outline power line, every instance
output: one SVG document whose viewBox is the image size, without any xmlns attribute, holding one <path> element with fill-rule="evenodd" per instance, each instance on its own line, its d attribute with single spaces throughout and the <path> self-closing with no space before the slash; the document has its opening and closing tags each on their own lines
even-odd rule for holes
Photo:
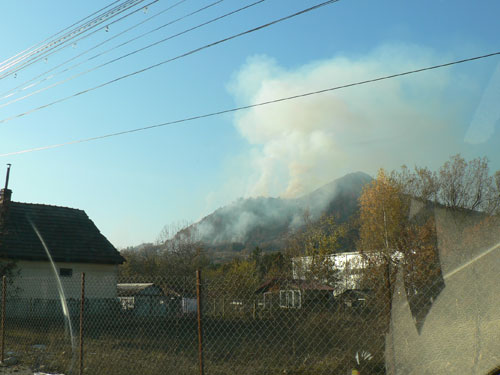
<svg viewBox="0 0 500 375">
<path fill-rule="evenodd" d="M 171 121 L 144 127 L 136 128 L 108 134 L 56 144 L 7 153 L 0 154 L 0 157 L 4 157 L 39 151 L 51 149 L 81 143 L 94 141 L 98 140 L 157 128 L 221 115 L 249 109 L 306 97 L 334 91 L 351 87 L 358 86 L 418 73 L 478 60 L 500 55 L 500 51 L 492 53 L 454 61 L 413 70 L 393 74 L 333 87 L 318 90 L 309 92 L 247 105 L 218 111 Z"/>
<path fill-rule="evenodd" d="M 131 5 L 119 10 L 110 16 L 107 15 L 96 18 L 96 21 L 91 22 L 88 26 L 77 27 L 74 31 L 58 39 L 57 41 L 48 43 L 32 53 L 29 57 L 34 54 L 42 53 L 42 55 L 38 57 L 33 57 L 22 64 L 19 67 L 8 70 L 1 75 L 0 79 L 4 78 L 18 72 L 23 69 L 41 60 L 41 59 L 51 55 L 67 47 L 67 43 L 77 37 L 107 21 L 107 17 L 112 18 L 140 3 L 145 0 L 130 0 L 126 3 L 132 3 Z M 139 11 L 144 8 L 139 8 L 124 16 L 92 32 L 77 39 L 76 42 L 88 37 L 101 30 L 117 22 L 118 22 Z M 154 0 L 145 6 L 148 6 L 159 1 L 160 0 Z M 15 64 L 10 64 L 7 68 L 18 63 L 16 61 Z M 1 71 L 7 70 L 6 68 L 0 69 L 0 70 Z M 22 57 L 21 61 L 27 58 Z"/>
<path fill-rule="evenodd" d="M 127 74 L 90 88 L 84 90 L 71 95 L 29 110 L 19 114 L 0 120 L 0 124 L 5 123 L 17 118 L 22 117 L 37 111 L 68 100 L 75 97 L 79 96 L 122 80 L 164 65 L 177 60 L 199 52 L 234 39 L 263 29 L 284 21 L 288 20 L 300 15 L 307 13 L 325 6 L 340 1 L 338 0 L 329 0 L 287 16 L 275 20 L 251 29 L 245 31 L 205 45 L 192 50 L 172 58 L 160 62 L 142 69 Z"/>
<path fill-rule="evenodd" d="M 17 86 L 1 94 L 2 97 L 0 99 L 4 99 L 32 87 L 44 82 L 45 81 L 52 78 L 57 75 L 63 73 L 99 56 L 99 54 L 92 57 L 80 63 L 67 68 L 30 85 L 23 88 L 23 86 L 36 80 L 37 79 L 74 60 L 118 37 L 166 12 L 188 0 L 181 0 L 171 5 L 159 12 L 136 24 L 117 34 L 92 47 L 73 57 L 29 80 L 24 82 Z M 214 5 L 225 0 L 219 0 L 206 7 Z"/>
<path fill-rule="evenodd" d="M 89 21 L 86 22 L 77 26 L 65 34 L 55 39 L 49 41 L 30 51 L 14 61 L 1 68 L 0 71 L 3 71 L 12 66 L 26 59 L 47 49 L 49 50 L 55 48 L 60 43 L 69 38 L 72 38 L 86 31 L 86 29 L 90 29 L 103 22 L 108 18 L 112 18 L 116 15 L 140 2 L 145 0 L 126 0 L 125 2 L 107 11 L 100 14 Z M 58 33 L 54 35 L 60 34 Z"/>
<path fill-rule="evenodd" d="M 51 39 L 80 23 L 100 12 L 121 1 L 122 0 L 117 0 L 100 9 L 78 21 L 56 33 L 48 37 L 42 41 L 35 44 L 5 60 L 1 62 L 0 63 L 0 67 L 20 55 L 34 49 L 36 47 L 41 45 Z"/>
<path fill-rule="evenodd" d="M 43 59 L 47 59 L 51 55 L 60 51 L 68 47 L 68 43 L 78 36 L 84 34 L 80 38 L 76 39 L 75 43 L 90 36 L 103 29 L 108 27 L 113 24 L 141 10 L 143 8 L 139 8 L 132 12 L 92 32 L 85 35 L 88 30 L 91 30 L 110 19 L 126 11 L 145 0 L 128 0 L 126 3 L 122 4 L 118 11 L 114 11 L 114 14 L 101 16 L 86 25 L 78 27 L 73 31 L 54 42 L 49 43 L 33 53 L 36 55 L 42 51 L 42 54 L 38 57 L 34 57 L 28 60 L 16 68 L 13 68 L 4 73 L 0 77 L 2 79 L 16 73 L 25 68 Z M 148 6 L 160 0 L 153 0 L 152 2 L 145 6 Z"/>
<path fill-rule="evenodd" d="M 134 5 L 133 3 L 138 0 L 128 0 L 123 3 L 105 12 L 100 14 L 89 21 L 83 24 L 76 27 L 57 39 L 50 41 L 44 44 L 40 43 L 40 46 L 34 45 L 39 47 L 26 53 L 22 56 L 18 58 L 14 61 L 3 65 L 8 65 L 0 67 L 0 71 L 3 71 L 12 66 L 17 64 L 33 55 L 37 54 L 48 48 L 49 50 L 55 48 L 56 45 L 62 41 L 70 37 L 76 33 L 84 32 L 86 28 L 93 27 L 92 25 L 99 21 L 103 22 L 107 19 L 105 18 L 111 16 L 118 10 L 120 10 L 130 4 Z M 57 33 L 53 36 L 56 36 L 60 33 Z M 45 40 L 52 39 L 50 37 Z"/>
<path fill-rule="evenodd" d="M 64 69 L 19 90 L 14 91 L 52 71 L 81 56 L 95 49 L 116 38 L 174 7 L 188 0 L 181 0 L 149 18 L 131 27 L 87 50 L 74 57 L 67 60 L 53 68 L 10 90 L 1 94 L 0 100 L 5 99 L 25 90 L 33 87 L 48 80 L 53 78 L 58 75 L 70 71 L 87 62 L 95 59 L 152 33 L 196 14 L 220 3 L 225 0 L 218 0 L 214 2 L 166 23 L 138 36 L 137 36 L 115 46 L 90 57 L 85 60 Z M 125 55 L 111 61 L 88 70 L 82 73 L 85 74 L 94 71 L 104 66 L 136 53 L 153 45 L 152 45 Z M 205 25 L 207 23 L 198 26 L 155 43 L 155 45 L 183 34 Z M 79 74 L 67 79 L 60 81 L 53 85 L 47 87 L 36 92 L 37 93 L 83 75 Z M 211 21 L 209 23 L 224 17 L 229 16 L 227 14 Z M 17 101 L 33 95 L 29 94 L 15 101 Z M 249 6 L 238 9 L 237 11 L 245 9 Z M 3 107 L 13 102 L 0 106 Z M 258 2 L 261 2 L 266 0 L 262 0 Z"/>
<path fill-rule="evenodd" d="M 140 48 L 84 71 L 62 80 L 56 82 L 50 85 L 3 104 L 0 105 L 0 108 L 2 108 L 25 99 L 32 96 L 67 82 L 104 67 L 110 64 L 114 63 L 143 51 L 147 49 L 168 41 L 215 22 L 232 15 L 264 2 L 265 0 L 259 0 L 255 2 L 242 7 L 187 29 Z M 105 51 L 90 58 L 87 61 L 91 60 L 108 52 L 129 43 L 130 42 L 148 34 L 148 32 Z M 206 10 L 208 6 L 212 6 L 224 0 L 220 0 L 205 7 L 201 8 L 194 12 L 190 13 L 190 15 L 197 13 L 202 10 Z M 187 15 L 161 26 L 160 28 L 186 17 Z M 85 62 L 85 61 L 65 69 L 63 72 L 80 65 Z"/>
</svg>

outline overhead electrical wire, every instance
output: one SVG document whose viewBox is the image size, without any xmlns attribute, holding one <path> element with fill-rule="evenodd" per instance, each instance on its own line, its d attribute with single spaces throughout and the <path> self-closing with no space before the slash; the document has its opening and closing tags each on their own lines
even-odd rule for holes
<svg viewBox="0 0 500 375">
<path fill-rule="evenodd" d="M 52 40 L 44 44 L 40 43 L 41 45 L 36 48 L 26 53 L 22 56 L 18 58 L 14 61 L 3 65 L 7 65 L 0 68 L 0 71 L 3 71 L 12 66 L 17 64 L 22 61 L 30 57 L 47 49 L 52 49 L 60 43 L 66 39 L 71 38 L 74 34 L 78 33 L 85 32 L 87 28 L 91 28 L 95 26 L 96 22 L 100 21 L 103 22 L 108 18 L 112 18 L 117 11 L 129 9 L 126 6 L 130 7 L 130 4 L 134 5 L 139 0 L 127 0 L 127 1 L 105 12 L 100 14 L 89 21 L 83 24 L 77 26 L 62 36 L 61 35 L 58 39 Z M 56 36 L 60 33 L 56 33 L 55 36 Z"/>
<path fill-rule="evenodd" d="M 128 0 L 123 3 L 112 8 L 112 9 L 102 13 L 92 19 L 91 20 L 77 26 L 65 34 L 42 45 L 37 48 L 30 51 L 14 61 L 1 68 L 0 71 L 3 71 L 12 66 L 32 56 L 48 50 L 54 49 L 56 47 L 61 43 L 72 39 L 80 34 L 85 32 L 89 29 L 93 28 L 101 23 L 113 18 L 114 16 L 145 0 Z"/>
<path fill-rule="evenodd" d="M 92 56 L 85 60 L 73 65 L 33 83 L 37 79 L 74 60 L 118 37 L 148 21 L 183 3 L 188 0 L 181 0 L 158 13 L 144 20 L 92 47 L 52 68 L 37 76 L 1 94 L 0 100 L 8 98 L 18 93 L 34 87 L 60 74 L 70 71 L 87 62 L 95 59 L 121 47 L 168 26 L 185 19 L 220 3 L 226 0 L 218 0 L 212 3 L 198 9 L 159 26 L 149 31 Z M 24 86 L 31 83 L 29 86 Z"/>
<path fill-rule="evenodd" d="M 1 62 L 0 63 L 0 67 L 20 55 L 34 49 L 35 48 L 41 45 L 51 39 L 80 23 L 100 12 L 121 1 L 122 0 L 115 0 L 115 1 L 89 15 L 77 21 L 71 25 L 54 34 L 53 34 L 42 41 L 37 43 Z"/>
<path fill-rule="evenodd" d="M 55 105 L 73 98 L 112 84 L 122 80 L 145 72 L 199 52 L 234 39 L 263 29 L 282 22 L 318 9 L 327 5 L 338 2 L 340 0 L 329 0 L 313 6 L 264 24 L 233 35 L 208 44 L 202 46 L 171 58 L 119 77 L 90 88 L 80 91 L 76 93 L 32 109 L 19 114 L 8 117 L 0 120 L 0 124 L 5 123 L 17 118 L 22 117 L 45 108 Z"/>
<path fill-rule="evenodd" d="M 122 35 L 147 22 L 181 4 L 189 0 L 181 0 L 176 3 L 138 23 L 115 35 L 94 46 L 71 58 L 27 81 L 1 94 L 0 100 L 4 99 L 37 85 L 59 74 L 63 73 L 97 57 L 101 55 L 99 54 L 95 55 L 88 59 L 80 63 L 58 72 L 28 86 L 22 87 L 68 63 L 103 45 L 112 40 L 117 38 Z M 207 8 L 225 0 L 219 0 L 198 10 Z M 195 13 L 195 12 L 185 16 L 184 18 Z M 107 50 L 106 52 L 111 50 Z"/>
<path fill-rule="evenodd" d="M 175 120 L 153 125 L 116 132 L 103 135 L 44 146 L 6 153 L 0 154 L 0 157 L 4 157 L 28 153 L 57 148 L 70 145 L 94 141 L 107 138 L 149 130 L 166 126 L 207 118 L 254 108 L 302 98 L 343 89 L 377 82 L 432 70 L 474 61 L 500 55 L 500 51 L 445 63 L 379 77 L 355 82 L 294 95 L 265 101 L 244 106 L 237 107 Z"/>
<path fill-rule="evenodd" d="M 67 36 L 60 38 L 57 43 L 53 42 L 47 45 L 47 47 L 43 48 L 43 54 L 37 57 L 36 56 L 28 60 L 16 68 L 7 71 L 0 75 L 0 80 L 14 74 L 27 67 L 43 59 L 47 59 L 51 55 L 64 49 L 69 46 L 68 42 L 76 43 L 104 29 L 117 22 L 122 20 L 144 8 L 144 7 L 139 8 L 134 11 L 91 32 L 85 35 L 87 31 L 91 30 L 125 11 L 146 0 L 127 0 L 127 6 L 108 17 L 101 16 L 91 23 L 90 26 L 79 27 L 73 32 Z M 147 4 L 146 7 L 158 1 L 160 0 L 153 0 L 152 3 Z M 83 35 L 74 41 L 73 39 L 81 35 Z"/>
<path fill-rule="evenodd" d="M 89 69 L 54 83 L 41 89 L 37 90 L 18 98 L 12 100 L 6 103 L 0 105 L 0 108 L 2 108 L 25 99 L 72 80 L 116 62 L 152 47 L 160 44 L 185 34 L 232 15 L 264 2 L 265 0 L 259 0 L 257 1 L 207 21 L 200 24 L 177 33 L 145 46 L 113 59 Z M 129 43 L 131 40 L 123 43 L 109 50 L 105 51 L 90 58 L 90 60 L 105 53 Z M 210 6 L 224 0 L 220 0 L 209 5 Z M 203 10 L 207 8 L 205 6 L 204 8 L 197 10 L 196 13 L 203 9 Z M 133 39 L 135 39 L 148 34 L 146 33 Z M 184 17 L 182 17 L 171 22 L 175 22 Z M 73 67 L 71 67 L 64 70 L 66 71 Z M 82 63 L 75 65 L 77 66 Z M 3 99 L 6 97 L 0 98 Z"/>
<path fill-rule="evenodd" d="M 8 58 L 0 63 L 0 71 L 2 70 L 2 66 L 7 65 L 11 60 L 16 59 L 20 55 L 25 54 L 23 57 L 36 52 L 38 50 L 54 42 L 52 39 L 69 29 L 83 22 L 87 19 L 102 11 L 112 5 L 122 0 L 117 0 L 107 6 L 102 8 L 67 27 L 53 34 L 42 41 L 37 43 L 26 49 Z M 75 32 L 73 30 L 68 33 Z M 78 26 L 83 27 L 84 25 Z"/>
<path fill-rule="evenodd" d="M 21 64 L 19 67 L 8 70 L 1 75 L 0 74 L 0 79 L 3 79 L 24 69 L 29 66 L 63 49 L 68 47 L 68 42 L 107 21 L 107 19 L 101 19 L 98 23 L 97 21 L 87 30 L 82 27 L 75 29 L 77 30 L 67 36 L 59 38 L 58 42 L 51 42 L 35 53 L 43 53 L 38 57 L 34 57 Z M 137 12 L 143 9 L 145 7 L 141 7 L 128 14 L 125 15 L 90 33 L 84 35 L 74 41 L 75 43 L 94 34 L 99 31 L 104 29 L 115 23 L 120 21 Z M 113 14 L 111 18 L 116 16 L 142 2 L 146 0 L 128 0 L 133 3 L 126 8 L 122 9 L 115 14 Z M 159 1 L 160 0 L 153 0 L 152 2 L 146 5 L 146 7 Z M 6 70 L 3 67 L 0 72 Z"/>
</svg>

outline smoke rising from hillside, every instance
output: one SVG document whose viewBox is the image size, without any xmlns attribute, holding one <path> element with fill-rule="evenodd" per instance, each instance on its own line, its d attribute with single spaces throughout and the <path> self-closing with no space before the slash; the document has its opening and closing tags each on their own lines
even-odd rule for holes
<svg viewBox="0 0 500 375">
<path fill-rule="evenodd" d="M 468 79 L 450 68 L 433 71 L 340 90 L 327 93 L 255 108 L 239 113 L 235 117 L 235 127 L 251 146 L 251 150 L 242 156 L 243 163 L 235 163 L 240 195 L 243 180 L 247 181 L 245 199 L 223 207 L 197 223 L 197 230 L 204 242 L 215 244 L 231 242 L 246 243 L 258 238 L 260 242 L 271 241 L 279 233 L 293 230 L 304 224 L 304 210 L 310 212 L 313 220 L 326 210 L 333 211 L 343 206 L 338 202 L 331 206 L 338 192 L 335 184 L 324 185 L 353 171 L 363 171 L 375 175 L 378 168 L 397 169 L 403 164 L 410 166 L 421 165 L 434 169 L 450 156 L 460 151 L 467 125 L 462 104 L 471 96 L 472 89 Z M 297 67 L 285 67 L 269 56 L 251 56 L 234 76 L 227 88 L 239 104 L 257 103 L 416 69 L 451 60 L 450 56 L 441 56 L 428 49 L 413 45 L 384 45 L 362 56 L 338 56 Z M 361 186 L 370 178 L 359 174 L 357 178 L 343 180 L 344 191 L 360 193 Z M 320 192 L 307 194 L 321 186 Z M 343 196 L 340 201 L 347 202 Z"/>
<path fill-rule="evenodd" d="M 224 207 L 219 209 L 212 214 L 209 220 L 202 220 L 196 226 L 197 232 L 203 242 L 212 244 L 227 243 L 244 243 L 248 241 L 251 233 L 254 236 L 262 236 L 262 233 L 256 233 L 262 228 L 266 228 L 260 232 L 268 230 L 273 227 L 278 229 L 278 232 L 292 230 L 299 225 L 295 222 L 302 211 L 296 202 L 273 198 L 261 198 L 256 198 L 240 199 Z"/>
<path fill-rule="evenodd" d="M 311 193 L 296 199 L 272 198 L 264 197 L 240 199 L 217 210 L 197 223 L 194 227 L 198 239 L 202 242 L 213 245 L 226 244 L 239 244 L 248 249 L 254 246 L 269 246 L 274 249 L 279 248 L 281 242 L 286 235 L 304 226 L 307 220 L 318 220 L 323 213 L 332 214 L 341 222 L 345 221 L 357 210 L 357 201 L 365 184 L 371 181 L 371 177 L 361 172 L 357 172 L 345 176 L 325 185 Z"/>
<path fill-rule="evenodd" d="M 247 196 L 271 196 L 296 197 L 349 172 L 361 170 L 373 173 L 381 166 L 389 169 L 396 168 L 404 163 L 434 166 L 437 160 L 445 160 L 452 152 L 456 111 L 449 110 L 454 104 L 450 98 L 443 100 L 452 77 L 449 70 L 442 70 L 350 88 L 268 106 L 254 108 L 237 115 L 234 120 L 238 131 L 253 147 L 250 157 L 254 175 L 253 183 L 248 187 Z M 239 103 L 254 103 L 340 85 L 431 65 L 447 58 L 436 58 L 433 52 L 417 46 L 382 46 L 365 56 L 353 58 L 340 56 L 291 69 L 280 66 L 278 62 L 267 56 L 252 56 L 236 75 L 228 88 Z"/>
</svg>

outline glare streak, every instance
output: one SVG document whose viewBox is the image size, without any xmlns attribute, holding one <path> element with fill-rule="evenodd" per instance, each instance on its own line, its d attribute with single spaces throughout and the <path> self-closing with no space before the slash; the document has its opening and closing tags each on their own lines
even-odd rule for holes
<svg viewBox="0 0 500 375">
<path fill-rule="evenodd" d="M 71 369 L 75 361 L 75 348 L 76 344 L 70 317 L 69 311 L 63 286 L 59 276 L 57 270 L 56 266 L 52 258 L 49 250 L 43 238 L 39 232 L 37 228 L 30 218 L 27 218 L 39 239 L 44 249 L 51 264 L 52 269 L 57 283 L 56 283 L 63 313 L 67 323 L 69 327 L 70 336 L 72 348 L 72 358 Z"/>
</svg>

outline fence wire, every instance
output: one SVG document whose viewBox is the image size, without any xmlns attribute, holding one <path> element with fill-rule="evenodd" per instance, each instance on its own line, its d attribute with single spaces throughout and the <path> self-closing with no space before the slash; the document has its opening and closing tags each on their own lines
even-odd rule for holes
<svg viewBox="0 0 500 375">
<path fill-rule="evenodd" d="M 30 373 L 73 374 L 149 374 L 266 375 L 291 374 L 300 375 L 343 374 L 419 374 L 411 365 L 420 362 L 424 355 L 414 349 L 426 324 L 432 326 L 433 322 L 424 322 L 429 310 L 429 301 L 448 298 L 438 294 L 445 286 L 442 276 L 408 287 L 408 280 L 415 276 L 403 273 L 401 264 L 399 274 L 388 267 L 364 280 L 354 266 L 349 283 L 342 279 L 334 286 L 303 276 L 278 276 L 264 280 L 251 277 L 208 272 L 181 278 L 155 277 L 139 279 L 111 277 L 89 272 L 82 278 L 80 273 L 48 278 L 16 276 L 5 281 L 1 313 L 4 367 L 0 367 L 0 373 L 13 373 L 14 369 L 29 369 Z M 473 327 L 491 327 L 499 316 L 476 300 L 467 309 L 450 306 L 446 315 L 456 323 Z M 499 343 L 494 334 L 487 337 L 483 348 L 475 349 L 494 356 L 492 348 Z M 451 281 L 447 280 L 456 301 L 463 297 Z M 465 293 L 475 294 L 470 286 Z M 441 373 L 451 373 L 442 366 Z M 480 277 L 477 269 L 471 276 Z"/>
</svg>

